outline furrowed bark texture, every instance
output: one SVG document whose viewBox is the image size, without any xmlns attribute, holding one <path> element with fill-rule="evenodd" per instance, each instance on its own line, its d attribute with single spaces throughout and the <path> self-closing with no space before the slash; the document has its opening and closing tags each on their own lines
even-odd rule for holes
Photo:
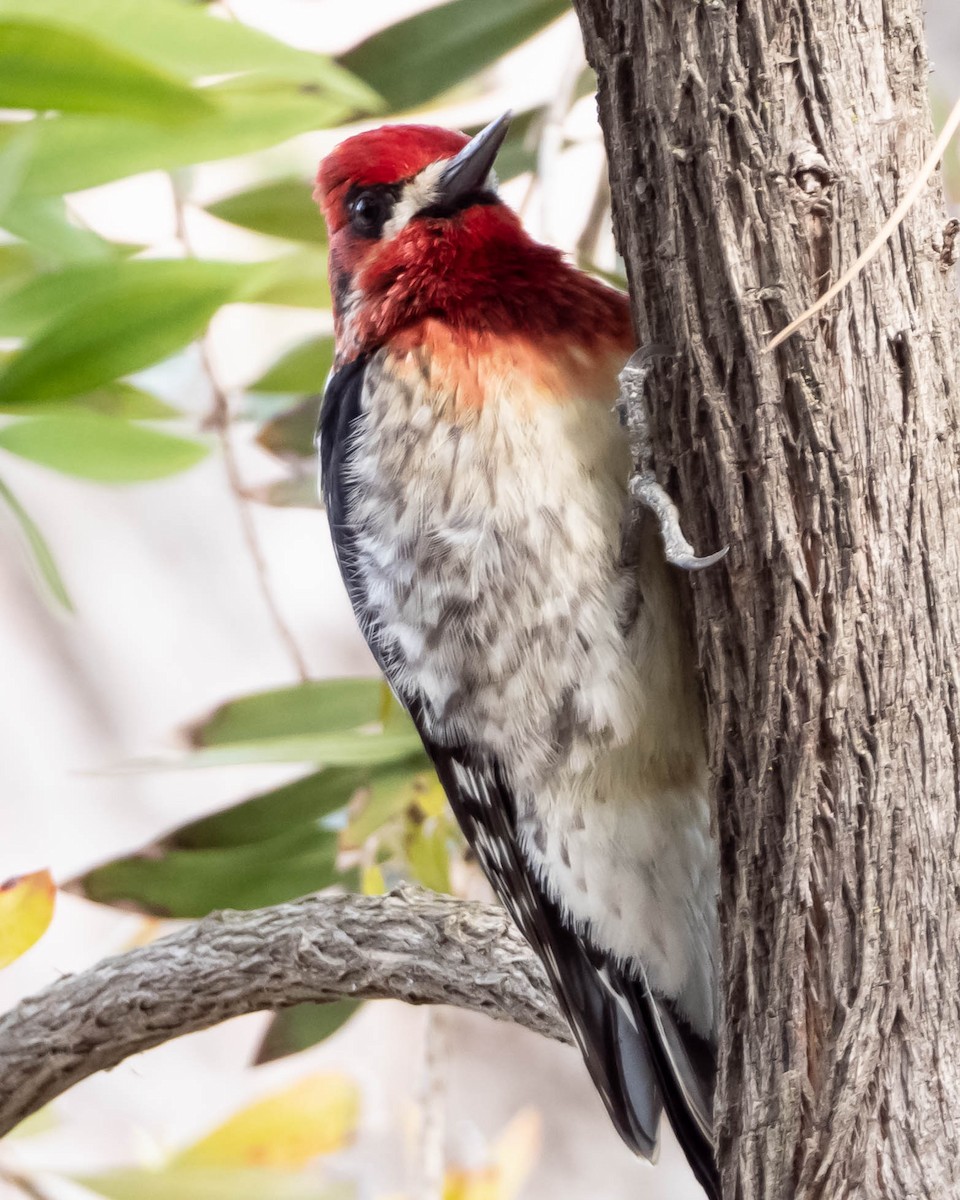
<svg viewBox="0 0 960 1200">
<path fill-rule="evenodd" d="M 762 347 L 853 261 L 904 193 L 932 142 L 920 6 L 912 0 L 575 1 L 599 84 L 618 239 L 629 270 L 640 342 L 669 343 L 680 363 L 652 392 L 652 432 L 661 479 L 679 502 L 686 532 L 700 554 L 730 543 L 728 559 L 691 580 L 692 607 L 703 674 L 720 834 L 726 1019 L 718 1103 L 719 1150 L 727 1197 L 739 1200 L 940 1200 L 960 1196 L 960 1011 L 958 646 L 960 605 L 960 442 L 958 438 L 958 312 L 939 186 L 931 184 L 896 235 L 824 315 L 770 355 Z"/>
<path fill-rule="evenodd" d="M 258 911 L 220 913 L 143 948 L 104 961 L 88 971 L 61 980 L 0 1018 L 0 1135 L 85 1077 L 174 1038 L 247 1013 L 348 997 L 363 999 L 392 998 L 416 1004 L 449 1004 L 508 1020 L 560 1041 L 572 1040 L 538 961 L 501 907 L 472 903 L 404 887 L 385 897 L 318 896 Z"/>
</svg>

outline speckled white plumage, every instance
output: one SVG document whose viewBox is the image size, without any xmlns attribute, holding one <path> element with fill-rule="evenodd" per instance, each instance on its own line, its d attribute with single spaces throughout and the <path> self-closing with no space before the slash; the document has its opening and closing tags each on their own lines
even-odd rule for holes
<svg viewBox="0 0 960 1200">
<path fill-rule="evenodd" d="M 500 764 L 516 796 L 521 849 L 548 894 L 594 943 L 621 961 L 640 964 L 654 989 L 672 999 L 697 1032 L 709 1038 L 715 1027 L 716 875 L 698 705 L 680 632 L 671 578 L 652 531 L 639 546 L 643 585 L 639 592 L 638 561 L 623 563 L 621 541 L 629 463 L 626 441 L 608 402 L 589 395 L 546 396 L 523 366 L 487 372 L 482 406 L 466 406 L 441 381 L 424 349 L 378 356 L 367 367 L 360 425 L 349 461 L 350 521 L 357 533 L 354 560 L 344 568 L 365 595 L 366 635 L 375 639 L 399 693 L 420 698 L 426 730 L 439 745 L 468 744 L 489 752 Z"/>
</svg>

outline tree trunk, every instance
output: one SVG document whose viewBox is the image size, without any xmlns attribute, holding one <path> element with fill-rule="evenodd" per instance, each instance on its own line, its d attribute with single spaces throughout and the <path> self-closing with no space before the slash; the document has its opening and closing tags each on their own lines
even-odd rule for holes
<svg viewBox="0 0 960 1200">
<path fill-rule="evenodd" d="M 652 434 L 661 478 L 680 505 L 687 534 L 701 554 L 729 542 L 727 560 L 691 580 L 721 844 L 725 1022 L 717 1112 L 719 1154 L 729 1200 L 948 1199 L 960 1195 L 960 878 L 960 677 L 960 439 L 958 435 L 958 311 L 940 190 L 931 184 L 893 238 L 829 309 L 771 354 L 763 346 L 851 263 L 902 196 L 932 142 L 920 8 L 916 0 L 575 1 L 599 84 L 619 244 L 628 267 L 639 339 L 675 346 L 680 364 L 653 388 Z"/>
</svg>

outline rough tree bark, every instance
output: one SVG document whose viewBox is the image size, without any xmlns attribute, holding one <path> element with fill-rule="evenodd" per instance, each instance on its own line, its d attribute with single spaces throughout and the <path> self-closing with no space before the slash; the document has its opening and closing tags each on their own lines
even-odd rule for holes
<svg viewBox="0 0 960 1200">
<path fill-rule="evenodd" d="M 574 0 L 599 82 L 618 238 L 630 275 L 640 342 L 669 342 L 680 360 L 652 402 L 653 439 L 662 479 L 680 503 L 686 532 L 700 552 L 730 542 L 728 560 L 691 580 L 721 840 L 726 1020 L 718 1107 L 720 1157 L 729 1200 L 943 1200 L 960 1195 L 960 878 L 960 747 L 958 687 L 960 480 L 958 315 L 950 240 L 938 185 L 931 185 L 890 243 L 821 318 L 770 355 L 764 345 L 852 262 L 905 190 L 932 142 L 920 5 L 916 0 L 701 0 Z"/>
<path fill-rule="evenodd" d="M 0 1017 L 0 1136 L 80 1080 L 166 1041 L 243 1014 L 347 997 L 361 999 L 394 998 L 415 1004 L 449 1004 L 513 1022 L 560 1041 L 572 1041 L 538 961 L 503 909 L 405 887 L 383 897 L 320 895 L 258 911 L 218 913 L 147 946 L 103 961 L 80 975 L 67 976 Z"/>
</svg>

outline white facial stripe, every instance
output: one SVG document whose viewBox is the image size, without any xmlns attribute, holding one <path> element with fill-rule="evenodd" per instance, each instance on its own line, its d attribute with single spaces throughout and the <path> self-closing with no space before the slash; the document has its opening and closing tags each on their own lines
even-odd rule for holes
<svg viewBox="0 0 960 1200">
<path fill-rule="evenodd" d="M 384 226 L 382 237 L 386 240 L 395 236 L 419 211 L 435 202 L 437 198 L 439 181 L 449 161 L 444 159 L 429 165 L 405 185 L 389 220 Z"/>
<path fill-rule="evenodd" d="M 395 205 L 391 216 L 384 226 L 382 236 L 385 240 L 392 238 L 418 213 L 436 202 L 439 195 L 439 181 L 450 160 L 443 159 L 429 165 L 405 185 Z M 492 169 L 484 182 L 485 189 L 496 191 L 498 187 L 498 180 L 495 173 Z"/>
</svg>

